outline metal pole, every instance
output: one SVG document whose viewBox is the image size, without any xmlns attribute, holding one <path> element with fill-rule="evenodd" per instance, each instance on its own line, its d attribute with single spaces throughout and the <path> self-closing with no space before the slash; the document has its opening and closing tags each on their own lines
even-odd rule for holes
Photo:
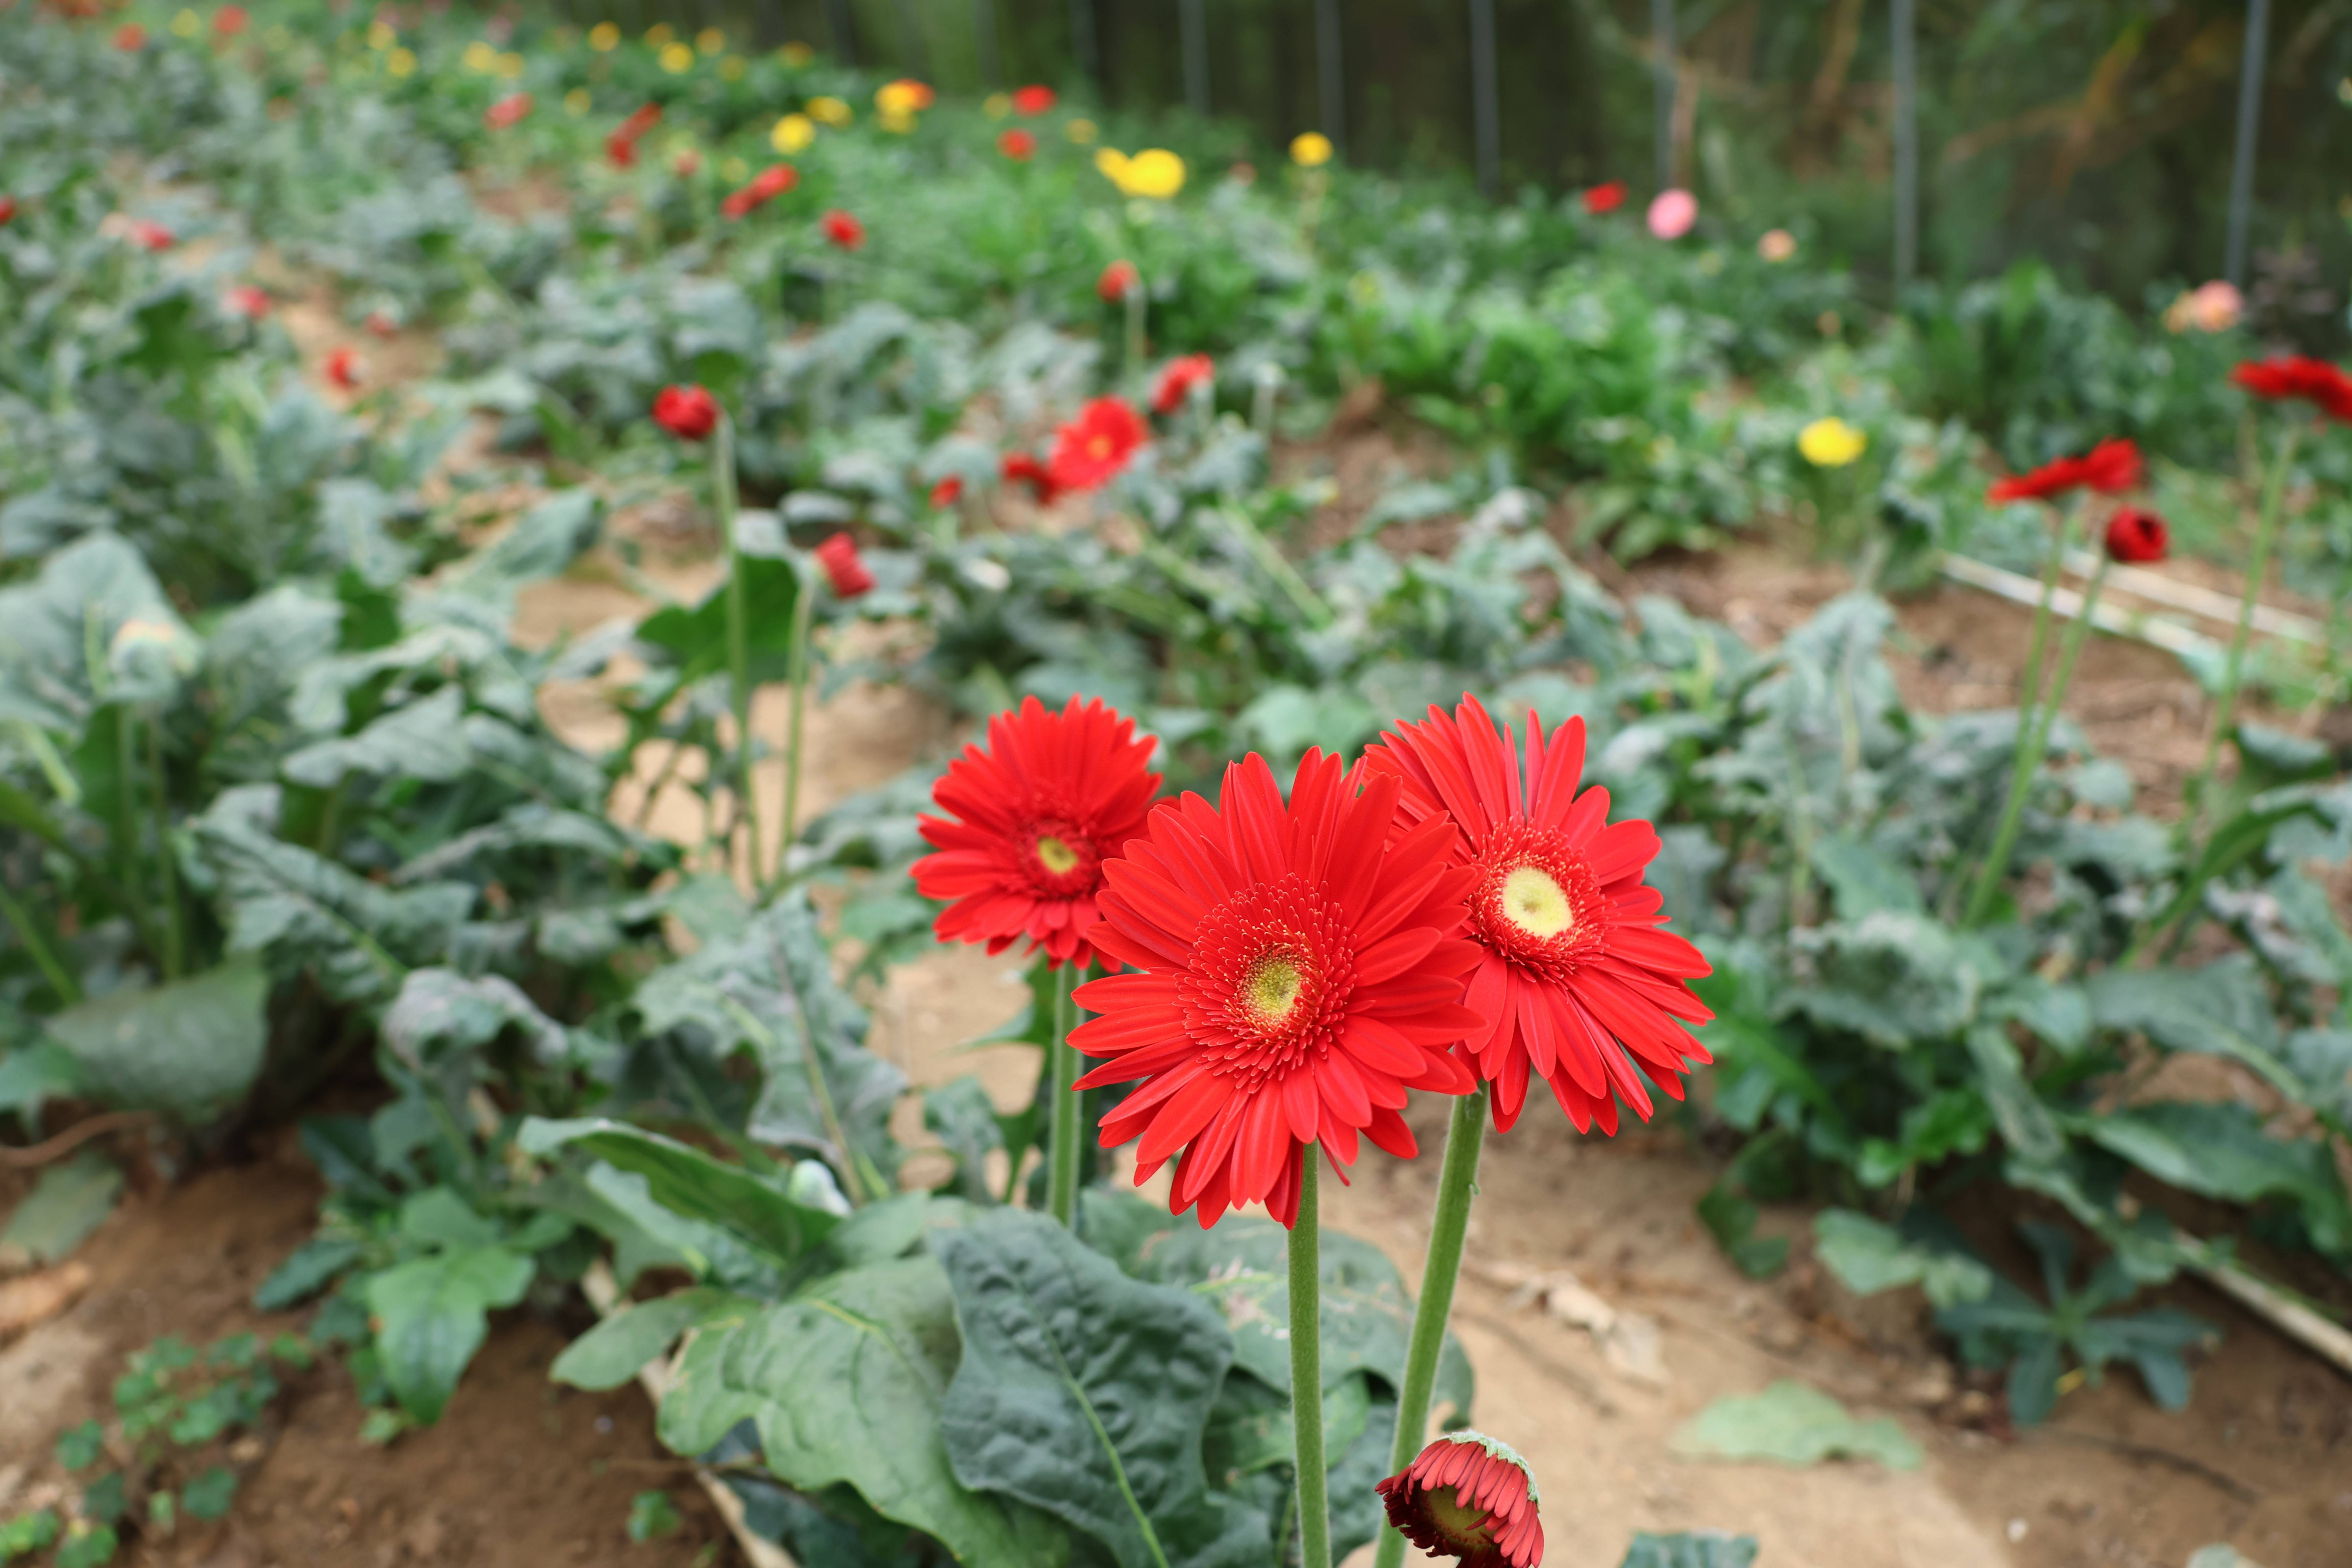
<svg viewBox="0 0 2352 1568">
<path fill-rule="evenodd" d="M 1188 106 L 1194 114 L 1205 116 L 1210 112 L 1209 63 L 1205 10 L 1205 0 L 1178 0 L 1185 93 Z"/>
<path fill-rule="evenodd" d="M 849 0 L 827 0 L 826 13 L 835 57 L 841 65 L 849 66 L 856 64 L 855 36 Z"/>
<path fill-rule="evenodd" d="M 2233 286 L 2244 281 L 2248 229 L 2251 218 L 2255 157 L 2270 9 L 2269 0 L 2250 0 L 2244 28 L 2235 145 L 2229 205 L 2224 276 Z"/>
<path fill-rule="evenodd" d="M 897 0 L 896 11 L 900 37 L 900 65 L 917 78 L 927 80 L 932 76 L 928 40 L 921 17 L 913 0 Z"/>
<path fill-rule="evenodd" d="M 1892 0 L 1892 58 L 1895 101 L 1895 279 L 1898 287 L 1909 284 L 1916 271 L 1918 238 L 1918 156 L 1915 0 Z"/>
<path fill-rule="evenodd" d="M 1070 0 L 1070 16 L 1074 56 L 1081 72 L 1100 89 L 1101 76 L 1095 14 L 1092 0 Z"/>
<path fill-rule="evenodd" d="M 1322 129 L 1339 152 L 1345 153 L 1344 82 L 1341 50 L 1341 19 L 1339 0 L 1317 0 L 1316 10 L 1318 79 Z"/>
<path fill-rule="evenodd" d="M 1494 0 L 1470 0 L 1471 53 L 1475 140 L 1477 177 L 1481 192 L 1492 197 L 1499 186 L 1499 110 L 1497 97 L 1496 35 Z"/>
<path fill-rule="evenodd" d="M 1001 88 L 1003 79 L 996 26 L 995 0 L 972 0 L 972 12 L 977 67 L 983 85 L 991 89 Z"/>
<path fill-rule="evenodd" d="M 1654 94 L 1654 131 L 1657 188 L 1664 190 L 1674 184 L 1673 123 L 1676 82 L 1675 61 L 1675 12 L 1674 0 L 1652 0 Z"/>
</svg>

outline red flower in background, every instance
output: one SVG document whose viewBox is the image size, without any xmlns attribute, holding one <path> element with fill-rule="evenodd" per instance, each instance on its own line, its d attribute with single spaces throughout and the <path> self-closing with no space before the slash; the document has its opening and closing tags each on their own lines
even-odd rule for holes
<svg viewBox="0 0 2352 1568">
<path fill-rule="evenodd" d="M 1611 181 L 1586 189 L 1581 195 L 1582 205 L 1588 215 L 1598 216 L 1618 210 L 1624 204 L 1630 191 L 1624 181 Z"/>
<path fill-rule="evenodd" d="M 1097 700 L 1083 705 L 1074 696 L 1058 713 L 1047 710 L 1034 696 L 990 720 L 985 746 L 968 746 L 934 787 L 933 802 L 945 816 L 920 817 L 919 831 L 937 851 L 914 864 L 912 873 L 922 896 L 949 903 L 934 925 L 940 940 L 985 943 L 992 955 L 1023 940 L 1045 952 L 1050 965 L 1084 967 L 1095 960 L 1087 933 L 1097 922 L 1103 864 L 1142 831 L 1161 776 L 1147 770 L 1153 742 L 1134 735 L 1134 722 Z"/>
<path fill-rule="evenodd" d="M 2135 444 L 2127 438 L 2111 438 L 2101 442 L 2084 457 L 2058 458 L 2025 474 L 1996 482 L 1987 492 L 1987 500 L 1995 504 L 2028 500 L 2049 500 L 2080 487 L 2115 495 L 2138 485 L 2144 474 L 2144 462 Z"/>
<path fill-rule="evenodd" d="M 863 247 L 866 237 L 866 229 L 860 220 L 845 211 L 835 209 L 827 211 L 821 219 L 821 226 L 828 241 L 845 252 L 853 252 Z"/>
<path fill-rule="evenodd" d="M 365 363 L 356 350 L 349 347 L 339 347 L 328 352 L 323 363 L 324 374 L 335 387 L 347 392 L 355 390 L 365 377 Z"/>
<path fill-rule="evenodd" d="M 115 30 L 111 39 L 112 47 L 120 52 L 135 53 L 143 49 L 148 40 L 148 35 L 143 26 L 134 22 L 123 24 Z"/>
<path fill-rule="evenodd" d="M 608 162 L 615 168 L 627 169 L 636 164 L 637 142 L 661 120 L 663 112 L 659 105 L 648 103 L 636 110 L 606 137 L 604 144 Z"/>
<path fill-rule="evenodd" d="M 224 297 L 223 304 L 230 312 L 248 320 L 257 321 L 268 315 L 272 306 L 271 297 L 263 289 L 253 285 L 243 285 L 230 289 Z"/>
<path fill-rule="evenodd" d="M 213 19 L 213 30 L 219 37 L 229 38 L 242 35 L 248 27 L 250 19 L 247 12 L 242 5 L 227 5 L 220 7 L 215 14 Z"/>
<path fill-rule="evenodd" d="M 1507 1131 L 1519 1116 L 1531 1075 L 1548 1080 L 1573 1126 L 1615 1133 L 1620 1100 L 1643 1121 L 1651 1114 L 1650 1085 L 1679 1100 L 1686 1065 L 1713 1059 L 1678 1019 L 1703 1024 L 1713 1016 L 1685 983 L 1711 970 L 1695 946 L 1662 930 L 1664 895 L 1642 879 L 1660 843 L 1650 824 L 1635 818 L 1603 826 L 1611 797 L 1603 787 L 1577 791 L 1585 750 L 1582 721 L 1573 717 L 1546 737 L 1532 713 L 1527 725 L 1523 771 L 1508 729 L 1500 731 L 1477 700 L 1466 695 L 1451 718 L 1433 706 L 1423 724 L 1400 723 L 1366 752 L 1367 769 L 1402 781 L 1402 823 L 1448 822 L 1453 860 L 1475 872 L 1467 934 L 1482 950 L 1465 998 L 1483 1021 L 1464 1042 L 1482 1079 L 1494 1084 L 1495 1125 Z"/>
<path fill-rule="evenodd" d="M 1473 1082 L 1449 1050 L 1479 1020 L 1459 1002 L 1462 973 L 1477 951 L 1457 937 L 1471 875 L 1444 863 L 1450 825 L 1433 821 L 1390 841 L 1400 786 L 1311 749 L 1299 764 L 1287 805 L 1262 756 L 1227 765 L 1219 806 L 1192 794 L 1151 812 L 1147 832 L 1106 866 L 1094 946 L 1133 970 L 1081 986 L 1078 1001 L 1099 1016 L 1073 1032 L 1070 1044 L 1088 1056 L 1111 1058 L 1079 1080 L 1079 1087 L 1141 1080 L 1101 1124 L 1105 1148 L 1136 1139 L 1139 1184 L 1182 1151 L 1170 1205 L 1173 1214 L 1194 1207 L 1204 1228 L 1228 1209 L 1260 1201 L 1286 1226 L 1296 1221 L 1304 1162 L 1316 1143 L 1342 1169 L 1356 1160 L 1360 1132 L 1401 1158 L 1418 1152 L 1401 1111 L 1412 1089 L 1463 1093 Z"/>
<path fill-rule="evenodd" d="M 964 482 L 961 476 L 950 475 L 936 482 L 928 494 L 929 505 L 936 510 L 942 510 L 955 504 L 963 493 Z"/>
<path fill-rule="evenodd" d="M 1030 487 L 1034 503 L 1042 508 L 1050 506 L 1059 498 L 1061 491 L 1046 465 L 1026 451 L 1005 454 L 1001 463 L 1000 475 L 1005 483 L 1025 483 Z"/>
<path fill-rule="evenodd" d="M 707 439 L 716 426 L 719 412 L 715 397 L 705 388 L 697 384 L 675 384 L 663 387 L 656 395 L 651 413 L 656 423 L 679 438 L 698 442 Z"/>
<path fill-rule="evenodd" d="M 2134 508 L 2118 509 L 2109 520 L 2105 537 L 2105 547 L 2110 560 L 2122 563 L 2150 563 L 2164 561 L 2168 552 L 2168 528 L 2161 516 L 2151 510 Z"/>
<path fill-rule="evenodd" d="M 996 137 L 996 145 L 1001 154 L 1009 160 L 1023 163 L 1028 162 L 1034 157 L 1037 144 L 1035 136 L 1026 130 L 1015 127 L 1005 130 Z"/>
<path fill-rule="evenodd" d="M 1061 426 L 1047 467 L 1055 488 L 1064 490 L 1089 490 L 1109 480 L 1126 468 L 1134 452 L 1149 438 L 1149 428 L 1132 406 L 1118 396 L 1105 396 L 1090 402 L 1075 420 Z"/>
<path fill-rule="evenodd" d="M 393 320 L 381 311 L 371 311 L 363 320 L 362 326 L 370 333 L 381 339 L 389 339 L 396 334 L 398 328 Z"/>
<path fill-rule="evenodd" d="M 1210 355 L 1195 353 L 1173 360 L 1162 369 L 1153 392 L 1152 407 L 1161 415 L 1171 414 L 1182 405 L 1196 385 L 1213 384 L 1214 363 Z"/>
<path fill-rule="evenodd" d="M 615 169 L 630 169 L 636 163 L 636 146 L 634 140 L 625 137 L 617 132 L 607 135 L 604 143 L 605 155 L 609 164 Z"/>
<path fill-rule="evenodd" d="M 1427 1446 L 1405 1471 L 1378 1482 L 1375 1489 L 1384 1500 L 1390 1523 L 1424 1552 L 1454 1558 L 1466 1568 L 1538 1568 L 1542 1560 L 1543 1539 L 1535 1489 L 1524 1459 L 1508 1447 L 1465 1428 L 1444 1436 Z"/>
<path fill-rule="evenodd" d="M 527 92 L 518 92 L 497 101 L 486 110 L 483 117 L 486 127 L 495 132 L 509 129 L 529 117 L 534 106 L 533 96 Z"/>
<path fill-rule="evenodd" d="M 13 195 L 0 193 L 0 226 L 5 226 L 15 219 L 19 210 L 18 203 Z"/>
<path fill-rule="evenodd" d="M 831 536 L 816 547 L 813 552 L 825 573 L 834 593 L 844 600 L 858 597 L 874 590 L 876 581 L 858 552 L 854 540 L 846 531 Z"/>
<path fill-rule="evenodd" d="M 721 211 L 729 218 L 741 218 L 760 206 L 794 188 L 798 182 L 797 170 L 790 164 L 779 163 L 764 169 L 749 182 L 722 200 Z"/>
<path fill-rule="evenodd" d="M 2352 423 L 2352 378 L 2332 363 L 2301 355 L 2241 363 L 2232 373 L 2231 381 L 2255 395 L 2271 401 L 2299 400 L 2312 403 L 2329 417 L 2339 422 Z"/>
<path fill-rule="evenodd" d="M 1031 85 L 1021 88 L 1014 92 L 1012 100 L 1014 110 L 1020 114 L 1032 117 L 1043 115 L 1053 110 L 1057 101 L 1057 94 L 1052 87 L 1042 85 Z"/>
<path fill-rule="evenodd" d="M 132 219 L 126 225 L 124 232 L 132 243 L 152 253 L 160 253 L 170 249 L 178 242 L 174 232 L 161 223 L 146 219 Z"/>
<path fill-rule="evenodd" d="M 1098 297 L 1108 303 L 1117 303 L 1125 300 L 1129 291 L 1139 287 L 1141 281 L 1139 271 L 1131 261 L 1120 258 L 1108 264 L 1097 278 L 1097 290 Z"/>
</svg>

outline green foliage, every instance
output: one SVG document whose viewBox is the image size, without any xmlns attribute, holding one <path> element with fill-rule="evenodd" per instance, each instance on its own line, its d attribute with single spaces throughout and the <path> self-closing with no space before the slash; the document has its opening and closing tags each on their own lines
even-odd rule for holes
<svg viewBox="0 0 2352 1568">
<path fill-rule="evenodd" d="M 1834 1457 L 1872 1459 L 1893 1469 L 1916 1469 L 1923 1461 L 1922 1452 L 1890 1416 L 1859 1420 L 1827 1394 L 1803 1383 L 1782 1379 L 1753 1396 L 1727 1396 L 1708 1405 L 1675 1433 L 1672 1447 L 1684 1455 L 1738 1460 L 1763 1460 L 1791 1466 L 1809 1466 Z"/>
</svg>

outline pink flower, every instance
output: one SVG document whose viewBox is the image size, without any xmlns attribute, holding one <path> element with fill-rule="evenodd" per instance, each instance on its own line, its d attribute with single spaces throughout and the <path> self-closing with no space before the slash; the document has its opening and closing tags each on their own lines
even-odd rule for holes
<svg viewBox="0 0 2352 1568">
<path fill-rule="evenodd" d="M 171 249 L 177 242 L 175 233 L 163 224 L 149 219 L 134 219 L 128 223 L 124 231 L 132 243 L 152 253 L 159 253 Z"/>
<path fill-rule="evenodd" d="M 518 92 L 497 101 L 486 110 L 483 117 L 486 127 L 495 132 L 509 129 L 529 116 L 534 106 L 533 96 L 527 92 Z"/>
<path fill-rule="evenodd" d="M 268 294 L 257 286 L 243 285 L 230 289 L 224 297 L 223 304 L 230 312 L 248 320 L 258 321 L 269 313 L 272 302 Z"/>
<path fill-rule="evenodd" d="M 1647 214 L 1647 226 L 1654 236 L 1663 240 L 1675 240 L 1689 233 L 1697 219 L 1698 206 L 1696 197 L 1688 191 L 1674 188 L 1660 193 L 1650 205 Z"/>
</svg>

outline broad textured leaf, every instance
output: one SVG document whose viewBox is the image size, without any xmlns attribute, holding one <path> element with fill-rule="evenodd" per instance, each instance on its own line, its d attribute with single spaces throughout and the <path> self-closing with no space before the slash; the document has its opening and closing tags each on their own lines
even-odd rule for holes
<svg viewBox="0 0 2352 1568">
<path fill-rule="evenodd" d="M 2249 1204 L 2272 1195 L 2290 1198 L 2297 1206 L 2315 1246 L 2326 1254 L 2340 1255 L 2352 1246 L 2352 1212 L 2329 1145 L 2325 1141 L 2276 1137 L 2264 1131 L 2262 1116 L 2240 1104 L 2158 1102 L 2134 1106 L 2079 1121 L 2078 1131 L 2159 1180 L 2205 1196 Z"/>
<path fill-rule="evenodd" d="M 258 958 L 244 955 L 192 978 L 142 991 L 120 991 L 87 1001 L 43 1021 L 49 1034 L 73 1056 L 81 1082 L 95 1094 L 116 1103 L 162 1110 L 184 1121 L 200 1121 L 221 1111 L 245 1093 L 259 1069 L 268 1040 L 268 981 Z"/>
<path fill-rule="evenodd" d="M 299 1304 L 318 1294 L 359 1261 L 365 1250 L 358 1241 L 342 1237 L 317 1237 L 307 1242 L 279 1264 L 255 1291 L 254 1305 L 263 1311 L 281 1311 Z"/>
<path fill-rule="evenodd" d="M 312 788 L 331 789 L 353 774 L 444 783 L 461 777 L 474 763 L 462 725 L 465 709 L 464 692 L 450 685 L 378 717 L 354 735 L 318 742 L 287 755 L 280 765 L 287 779 Z"/>
<path fill-rule="evenodd" d="M 558 1064 L 565 1058 L 566 1036 L 513 982 L 495 973 L 470 978 L 442 967 L 412 970 L 378 1027 L 381 1038 L 406 1065 L 417 1069 L 446 1052 L 462 1052 L 488 1045 L 509 1026 L 517 1027 L 542 1066 Z"/>
<path fill-rule="evenodd" d="M 743 1319 L 758 1310 L 758 1303 L 728 1290 L 698 1287 L 625 1307 L 571 1343 L 549 1370 L 552 1380 L 585 1389 L 604 1390 L 618 1387 L 633 1379 L 643 1367 L 666 1353 L 688 1330 L 730 1318 Z"/>
<path fill-rule="evenodd" d="M 1811 983 L 1791 992 L 1790 1005 L 1811 1018 L 1860 1035 L 1887 1047 L 1954 1036 L 1975 1016 L 1981 984 L 1976 955 L 1968 951 L 1970 942 L 1928 916 L 1882 910 L 1856 921 L 1792 931 L 1791 947 L 1810 963 Z"/>
<path fill-rule="evenodd" d="M 1894 1469 L 1914 1469 L 1923 1462 L 1923 1453 L 1890 1416 L 1858 1420 L 1829 1395 L 1803 1383 L 1782 1379 L 1759 1394 L 1722 1398 L 1708 1405 L 1676 1432 L 1671 1443 L 1676 1452 L 1691 1457 L 1770 1461 L 1805 1467 L 1836 1456 L 1874 1459 Z"/>
<path fill-rule="evenodd" d="M 1849 836 L 1831 836 L 1815 842 L 1811 857 L 1812 868 L 1832 890 L 1840 915 L 1850 922 L 1881 910 L 1916 916 L 1927 912 L 1917 879 L 1908 869 L 1889 859 L 1870 845 Z"/>
<path fill-rule="evenodd" d="M 791 632 L 800 584 L 797 569 L 788 556 L 745 553 L 739 558 L 743 576 L 751 679 L 756 683 L 785 679 L 790 674 Z M 726 631 L 726 584 L 722 578 L 695 606 L 671 605 L 656 611 L 639 625 L 636 636 L 654 659 L 675 670 L 682 681 L 692 682 L 730 668 Z"/>
<path fill-rule="evenodd" d="M 59 1261 L 70 1255 L 111 1212 L 124 1182 L 121 1171 L 98 1150 L 85 1149 L 65 1163 L 45 1169 L 0 1228 L 0 1267 L 11 1269 Z"/>
<path fill-rule="evenodd" d="M 2087 982 L 2095 1016 L 2102 1028 L 2141 1031 L 2157 1043 L 2172 1049 L 2228 1057 L 2244 1063 L 2277 1090 L 2302 1102 L 2308 1087 L 2276 1054 L 2281 1042 L 2269 993 L 2252 955 L 2236 952 L 2195 969 L 2107 970 Z"/>
<path fill-rule="evenodd" d="M 1982 1298 L 1991 1290 L 1992 1272 L 1979 1261 L 1906 1240 L 1895 1228 L 1851 1211 L 1831 1207 L 1815 1216 L 1816 1257 L 1850 1289 L 1862 1295 L 1917 1284 L 1937 1308 Z"/>
<path fill-rule="evenodd" d="M 531 1118 L 522 1126 L 516 1142 L 526 1153 L 544 1155 L 568 1145 L 646 1179 L 653 1200 L 681 1215 L 718 1226 L 736 1240 L 780 1264 L 788 1263 L 824 1240 L 838 1221 L 832 1212 L 795 1202 L 782 1186 L 741 1167 L 726 1164 L 689 1146 L 626 1124 L 598 1119 L 557 1121 Z"/>
<path fill-rule="evenodd" d="M 1710 1531 L 1684 1532 L 1664 1535 L 1637 1531 L 1619 1568 L 1751 1568 L 1759 1549 L 1756 1538 Z"/>
<path fill-rule="evenodd" d="M 74 1055 L 52 1041 L 44 1041 L 0 1055 L 0 1113 L 11 1113 L 27 1131 L 36 1126 L 44 1105 L 51 1099 L 66 1098 L 84 1092 Z"/>
<path fill-rule="evenodd" d="M 969 1201 L 985 1205 L 995 1200 L 988 1184 L 988 1155 L 1004 1149 L 1003 1130 L 986 1089 L 976 1076 L 966 1075 L 924 1092 L 924 1122 L 956 1161 L 955 1192 Z"/>
<path fill-rule="evenodd" d="M 532 1260 L 526 1256 L 493 1246 L 437 1254 L 396 1266 L 367 1280 L 365 1300 L 381 1326 L 376 1337 L 386 1383 L 407 1414 L 424 1425 L 436 1422 L 463 1372 L 487 1335 L 487 1311 L 520 1302 L 535 1271 Z"/>
<path fill-rule="evenodd" d="M 0 719 L 21 719 L 49 731 L 73 735 L 96 705 L 97 679 L 108 680 L 111 697 L 153 700 L 170 696 L 174 673 L 194 668 L 200 650 L 181 616 L 137 549 L 116 534 L 100 531 L 46 556 L 36 577 L 0 589 Z M 92 656 L 108 667 L 93 672 Z M 130 637 L 121 635 L 127 625 L 138 628 Z"/>
</svg>

